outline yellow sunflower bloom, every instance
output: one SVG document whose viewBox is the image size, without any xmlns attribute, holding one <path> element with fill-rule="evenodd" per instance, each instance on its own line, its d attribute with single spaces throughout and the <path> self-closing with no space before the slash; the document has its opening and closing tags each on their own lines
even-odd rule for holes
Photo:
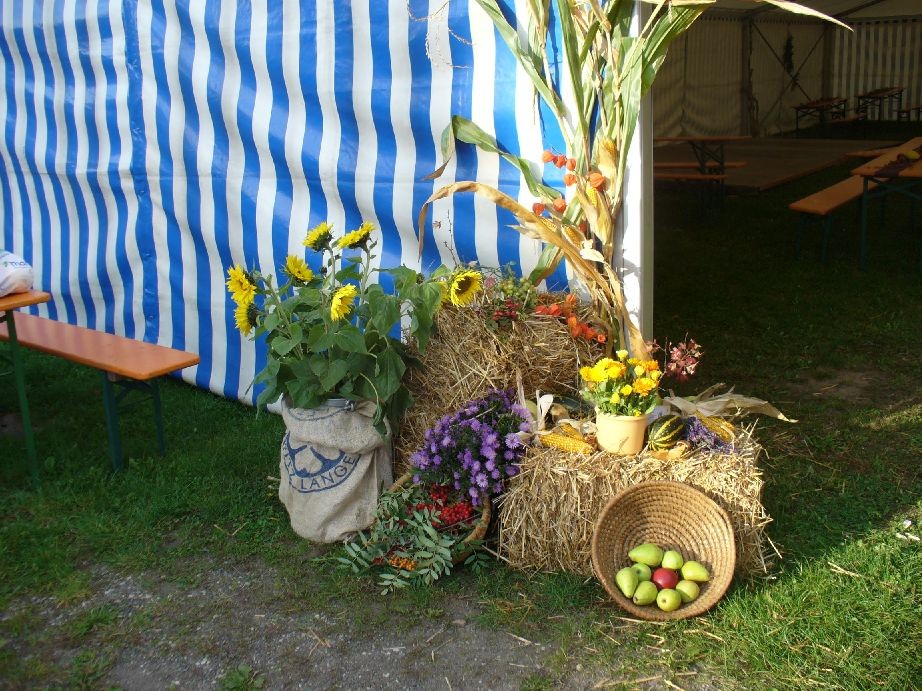
<svg viewBox="0 0 922 691">
<path fill-rule="evenodd" d="M 314 276 L 313 272 L 306 263 L 303 258 L 295 255 L 287 255 L 284 271 L 287 275 L 293 279 L 306 283 L 310 282 Z"/>
<path fill-rule="evenodd" d="M 337 241 L 336 246 L 340 249 L 346 249 L 358 247 L 366 243 L 374 227 L 371 223 L 366 221 L 361 224 L 359 228 L 345 235 Z"/>
<path fill-rule="evenodd" d="M 450 302 L 449 289 L 449 285 L 448 281 L 444 279 L 441 279 L 437 282 L 441 292 L 441 304 L 446 304 Z"/>
<path fill-rule="evenodd" d="M 252 302 L 246 303 L 239 303 L 235 309 L 234 315 L 236 328 L 245 336 L 249 335 L 255 326 L 256 308 Z"/>
<path fill-rule="evenodd" d="M 621 349 L 623 350 L 618 350 L 616 353 L 617 358 L 622 361 L 626 359 L 628 355 L 628 351 Z"/>
<path fill-rule="evenodd" d="M 483 278 L 480 272 L 470 269 L 465 269 L 456 273 L 452 279 L 449 291 L 450 300 L 452 304 L 459 307 L 463 307 L 469 305 L 474 299 L 477 293 L 481 290 L 483 282 Z"/>
<path fill-rule="evenodd" d="M 330 313 L 333 320 L 338 321 L 347 316 L 350 312 L 355 298 L 357 294 L 357 288 L 350 283 L 339 288 L 333 295 Z"/>
<path fill-rule="evenodd" d="M 303 242 L 303 245 L 313 250 L 318 251 L 329 244 L 332 233 L 332 227 L 328 222 L 324 221 L 309 231 Z"/>
<path fill-rule="evenodd" d="M 254 299 L 256 291 L 256 286 L 248 273 L 238 264 L 236 264 L 228 270 L 228 279 L 226 283 L 228 290 L 231 294 L 233 300 L 239 305 L 252 303 Z"/>
<path fill-rule="evenodd" d="M 622 396 L 629 396 L 633 391 L 632 385 L 626 384 L 625 385 L 621 387 L 620 392 Z"/>
<path fill-rule="evenodd" d="M 643 365 L 635 365 L 633 369 L 633 374 L 634 372 L 635 377 L 640 377 L 642 376 L 647 372 Z"/>
</svg>

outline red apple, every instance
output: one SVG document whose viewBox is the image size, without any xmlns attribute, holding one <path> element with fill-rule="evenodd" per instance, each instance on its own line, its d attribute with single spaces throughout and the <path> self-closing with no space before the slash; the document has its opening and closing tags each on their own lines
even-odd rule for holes
<svg viewBox="0 0 922 691">
<path fill-rule="evenodd" d="M 651 580 L 661 589 L 674 589 L 679 580 L 679 576 L 675 570 L 660 567 L 653 572 Z"/>
</svg>

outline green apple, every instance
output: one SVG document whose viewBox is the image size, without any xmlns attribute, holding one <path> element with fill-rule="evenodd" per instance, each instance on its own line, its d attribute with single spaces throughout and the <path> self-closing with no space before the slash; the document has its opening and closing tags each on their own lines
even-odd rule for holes
<svg viewBox="0 0 922 691">
<path fill-rule="evenodd" d="M 632 599 L 635 604 L 640 605 L 648 605 L 655 601 L 657 597 L 658 590 L 655 584 L 650 581 L 641 581 L 637 586 Z"/>
<path fill-rule="evenodd" d="M 696 582 L 689 580 L 682 580 L 674 587 L 679 593 L 683 603 L 689 603 L 695 600 L 698 596 L 700 592 L 700 587 Z"/>
<path fill-rule="evenodd" d="M 656 567 L 660 565 L 663 557 L 664 551 L 658 545 L 651 543 L 644 543 L 632 549 L 628 555 L 632 561 L 645 564 L 651 567 Z"/>
<path fill-rule="evenodd" d="M 637 573 L 639 581 L 650 581 L 652 577 L 652 572 L 651 568 L 647 565 L 642 563 L 635 563 L 630 567 Z"/>
<path fill-rule="evenodd" d="M 624 596 L 628 598 L 632 598 L 639 582 L 638 574 L 630 567 L 624 567 L 618 571 L 615 577 L 615 581 L 618 587 Z"/>
<path fill-rule="evenodd" d="M 688 561 L 682 566 L 681 571 L 682 579 L 698 582 L 705 582 L 710 579 L 710 575 L 706 567 L 696 561 Z"/>
<path fill-rule="evenodd" d="M 657 605 L 663 612 L 670 612 L 679 608 L 682 603 L 682 598 L 679 592 L 674 589 L 664 589 L 659 591 L 656 600 Z"/>
<path fill-rule="evenodd" d="M 680 570 L 684 563 L 684 557 L 677 551 L 673 550 L 669 550 L 664 553 L 662 560 L 662 567 L 673 570 Z"/>
</svg>

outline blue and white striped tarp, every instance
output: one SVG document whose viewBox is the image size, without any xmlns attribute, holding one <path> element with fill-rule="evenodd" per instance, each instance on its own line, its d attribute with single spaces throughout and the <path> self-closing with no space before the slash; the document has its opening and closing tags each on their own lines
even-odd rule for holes
<svg viewBox="0 0 922 691">
<path fill-rule="evenodd" d="M 35 310 L 49 317 L 200 353 L 202 364 L 183 373 L 185 379 L 229 397 L 253 400 L 250 382 L 263 363 L 263 349 L 237 334 L 224 284 L 226 268 L 237 261 L 271 274 L 289 252 L 301 253 L 305 231 L 324 219 L 347 231 L 370 219 L 380 230 L 381 264 L 433 268 L 442 262 L 477 260 L 490 267 L 516 261 L 525 273 L 534 266 L 540 247 L 505 227 L 512 219 L 489 202 L 464 195 L 435 204 L 421 265 L 414 224 L 422 203 L 441 183 L 472 178 L 501 187 L 529 207 L 533 200 L 514 169 L 497 158 L 464 147 L 437 183 L 422 179 L 442 162 L 437 143 L 453 112 L 473 118 L 509 149 L 535 160 L 558 140 L 539 117 L 531 86 L 481 10 L 472 1 L 152 0 L 11 0 L 0 4 L 0 105 L 4 126 L 0 142 L 0 246 L 24 257 L 35 269 L 37 287 L 50 291 L 54 301 Z"/>
</svg>

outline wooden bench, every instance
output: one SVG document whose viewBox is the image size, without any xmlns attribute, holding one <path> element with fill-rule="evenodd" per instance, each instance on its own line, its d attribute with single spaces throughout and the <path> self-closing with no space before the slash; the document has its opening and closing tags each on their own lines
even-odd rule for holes
<svg viewBox="0 0 922 691">
<path fill-rule="evenodd" d="M 846 155 L 850 157 L 872 159 L 888 153 L 892 151 L 894 147 L 884 147 L 886 148 L 871 149 L 867 149 L 848 152 Z"/>
<path fill-rule="evenodd" d="M 910 120 L 910 116 L 914 111 L 917 120 L 922 119 L 922 104 L 918 105 L 910 106 L 898 109 L 896 111 L 898 121 L 906 120 Z"/>
<path fill-rule="evenodd" d="M 689 169 L 697 171 L 700 167 L 698 163 L 693 161 L 682 161 L 680 162 L 654 162 L 653 166 L 654 170 L 678 169 L 683 170 Z M 744 167 L 747 163 L 743 161 L 728 161 L 723 164 L 723 169 L 735 169 Z M 709 169 L 720 169 L 720 164 L 716 161 L 708 161 L 705 166 Z"/>
<path fill-rule="evenodd" d="M 110 453 L 114 470 L 122 470 L 124 466 L 119 427 L 119 404 L 132 392 L 149 394 L 153 402 L 155 424 L 160 455 L 166 452 L 159 389 L 156 381 L 157 377 L 200 363 L 200 357 L 195 354 L 23 313 L 17 313 L 14 318 L 18 345 L 101 370 L 103 385 L 103 402 L 109 439 Z M 7 325 L 0 326 L 0 340 L 9 340 Z M 115 385 L 124 389 L 116 394 Z"/>
<path fill-rule="evenodd" d="M 796 242 L 796 254 L 800 256 L 801 237 L 805 218 L 813 217 L 823 222 L 823 237 L 821 253 L 821 261 L 825 263 L 827 258 L 828 242 L 831 229 L 832 213 L 852 200 L 861 198 L 864 190 L 864 179 L 860 176 L 855 175 L 788 205 L 790 209 L 801 214 L 802 221 L 798 230 Z M 876 183 L 870 182 L 867 189 L 876 188 Z"/>
</svg>

